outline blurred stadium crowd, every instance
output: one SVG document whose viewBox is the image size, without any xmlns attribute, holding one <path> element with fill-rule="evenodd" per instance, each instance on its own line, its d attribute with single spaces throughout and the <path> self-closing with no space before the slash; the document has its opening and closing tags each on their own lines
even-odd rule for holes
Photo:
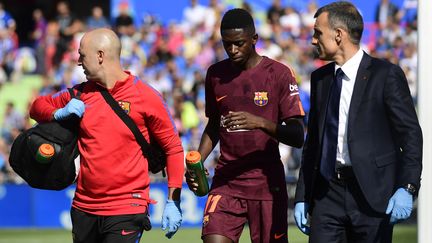
<svg viewBox="0 0 432 243">
<path fill-rule="evenodd" d="M 33 42 L 31 46 L 22 47 L 16 33 L 16 23 L 13 16 L 8 13 L 6 6 L 0 2 L 0 91 L 4 82 L 19 82 L 25 74 L 36 74 L 42 77 L 42 86 L 34 95 L 48 95 L 86 80 L 82 68 L 77 66 L 79 40 L 85 31 L 101 27 L 113 28 L 121 38 L 123 48 L 121 58 L 124 68 L 148 82 L 162 94 L 168 105 L 182 139 L 185 150 L 197 149 L 202 131 L 206 123 L 204 112 L 204 83 L 206 70 L 212 63 L 225 59 L 226 55 L 220 40 L 219 25 L 221 16 L 230 6 L 226 6 L 217 0 L 209 0 L 209 5 L 202 5 L 195 0 L 190 0 L 189 5 L 184 8 L 182 21 L 166 23 L 151 14 L 145 14 L 139 26 L 129 12 L 130 6 L 121 3 L 118 7 L 118 15 L 108 19 L 99 6 L 94 6 L 91 16 L 83 19 L 76 18 L 70 10 L 68 2 L 57 2 L 57 16 L 52 19 L 45 19 L 42 9 L 35 9 L 32 16 L 34 27 L 30 34 Z M 318 7 L 314 0 L 309 0 L 305 10 L 283 5 L 280 0 L 273 0 L 264 15 L 259 16 L 247 1 L 238 6 L 249 10 L 257 21 L 257 31 L 260 37 L 257 47 L 259 53 L 282 62 L 295 70 L 301 93 L 301 97 L 306 113 L 309 107 L 309 78 L 311 71 L 324 64 L 314 57 L 314 50 L 310 43 L 313 32 L 314 14 Z M 386 59 L 401 66 L 407 77 L 414 101 L 417 93 L 417 0 L 405 0 L 402 7 L 398 7 L 389 0 L 381 0 L 375 9 L 375 21 L 365 24 L 365 32 L 369 33 L 363 40 L 363 49 L 372 55 Z M 0 147 L 0 183 L 23 183 L 22 179 L 16 176 L 8 164 L 9 150 L 14 138 L 24 129 L 28 128 L 33 124 L 26 112 L 22 113 L 15 108 L 13 102 L 7 102 L 1 128 Z M 295 180 L 296 170 L 299 166 L 301 150 L 293 149 L 287 146 L 281 145 L 282 161 L 286 164 L 287 178 Z M 211 175 L 218 152 L 217 148 L 212 156 L 206 163 Z"/>
</svg>

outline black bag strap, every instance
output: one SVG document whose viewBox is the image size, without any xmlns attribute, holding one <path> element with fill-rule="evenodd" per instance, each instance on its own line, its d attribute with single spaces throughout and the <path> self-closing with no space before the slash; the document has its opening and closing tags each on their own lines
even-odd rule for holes
<svg viewBox="0 0 432 243">
<path fill-rule="evenodd" d="M 75 95 L 74 88 L 68 88 L 69 93 L 71 97 L 71 99 L 73 98 L 80 99 L 82 87 L 82 85 L 78 85 L 77 92 Z"/>
<path fill-rule="evenodd" d="M 148 142 L 147 142 L 137 126 L 130 116 L 126 114 L 126 113 L 108 92 L 106 89 L 100 89 L 100 93 L 101 93 L 105 100 L 111 107 L 114 111 L 134 134 L 136 140 L 141 147 L 142 150 L 148 159 L 149 158 L 150 152 L 150 146 Z"/>
</svg>

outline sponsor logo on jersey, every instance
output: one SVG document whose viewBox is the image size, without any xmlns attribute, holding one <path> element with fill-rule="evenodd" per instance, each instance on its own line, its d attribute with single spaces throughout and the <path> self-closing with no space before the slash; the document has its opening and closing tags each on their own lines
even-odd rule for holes
<svg viewBox="0 0 432 243">
<path fill-rule="evenodd" d="M 129 114 L 130 110 L 130 102 L 124 101 L 118 101 L 118 102 L 120 106 L 126 113 L 127 114 Z"/>
<path fill-rule="evenodd" d="M 290 96 L 296 95 L 300 94 L 299 93 L 298 85 L 296 84 L 289 84 Z"/>
<path fill-rule="evenodd" d="M 268 101 L 268 92 L 253 92 L 255 93 L 254 102 L 257 106 L 263 106 L 267 105 Z"/>
</svg>

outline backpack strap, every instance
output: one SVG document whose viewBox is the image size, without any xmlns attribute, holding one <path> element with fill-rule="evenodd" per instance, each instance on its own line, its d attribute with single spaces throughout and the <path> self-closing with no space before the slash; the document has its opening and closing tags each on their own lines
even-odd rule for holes
<svg viewBox="0 0 432 243">
<path fill-rule="evenodd" d="M 136 124 L 129 115 L 126 114 L 119 104 L 106 89 L 100 89 L 99 91 L 105 100 L 110 106 L 113 110 L 132 132 L 137 142 L 140 146 L 149 163 L 150 163 L 150 160 L 154 160 L 155 156 L 156 156 L 153 151 L 151 145 L 146 140 Z M 164 178 L 165 176 L 165 169 L 162 169 L 162 174 Z M 150 165 L 149 167 L 149 172 L 150 170 Z"/>
<path fill-rule="evenodd" d="M 74 88 L 68 88 L 69 93 L 71 97 L 71 99 L 73 98 L 80 99 L 82 92 L 82 91 L 84 87 L 83 83 L 79 84 L 75 86 L 75 90 L 77 91 L 75 95 Z"/>
</svg>

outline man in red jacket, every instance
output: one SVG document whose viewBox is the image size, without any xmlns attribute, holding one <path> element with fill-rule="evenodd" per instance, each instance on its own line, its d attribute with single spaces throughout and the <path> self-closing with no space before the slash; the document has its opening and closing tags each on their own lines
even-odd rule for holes
<svg viewBox="0 0 432 243">
<path fill-rule="evenodd" d="M 82 66 L 88 81 L 79 85 L 82 92 L 81 100 L 71 98 L 69 93 L 64 90 L 52 95 L 38 97 L 31 106 L 30 116 L 39 122 L 68 119 L 72 113 L 81 117 L 78 145 L 81 157 L 79 174 L 71 211 L 74 242 L 138 242 L 144 229 L 149 225 L 148 214 L 148 204 L 153 202 L 149 197 L 149 184 L 148 163 L 142 152 L 140 145 L 135 140 L 134 135 L 103 98 L 99 90 L 106 89 L 134 121 L 148 142 L 150 135 L 160 144 L 167 156 L 168 198 L 162 218 L 162 229 L 168 228 L 166 235 L 170 239 L 180 226 L 182 219 L 180 204 L 180 193 L 184 171 L 183 160 L 184 156 L 180 138 L 172 119 L 160 94 L 144 82 L 122 69 L 120 62 L 121 43 L 116 34 L 108 29 L 97 29 L 84 34 L 80 44 L 78 65 Z"/>
</svg>

